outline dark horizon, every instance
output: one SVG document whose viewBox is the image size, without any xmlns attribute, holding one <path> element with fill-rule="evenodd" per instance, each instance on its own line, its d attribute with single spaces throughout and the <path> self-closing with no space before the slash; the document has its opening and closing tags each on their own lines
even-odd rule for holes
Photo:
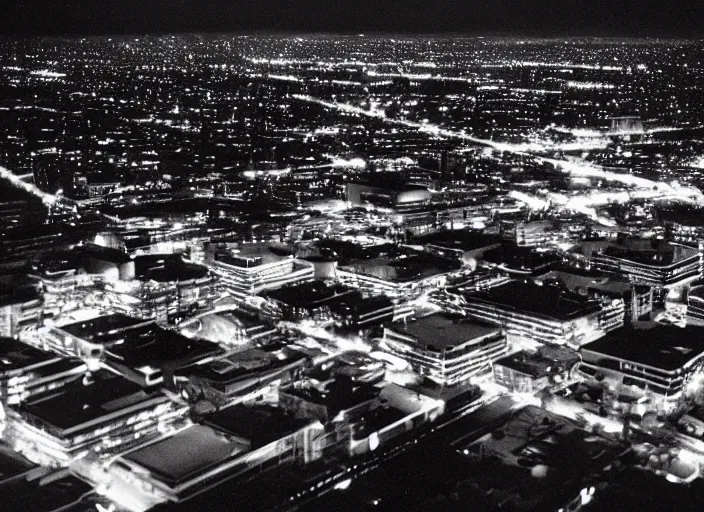
<svg viewBox="0 0 704 512">
<path fill-rule="evenodd" d="M 342 6 L 320 0 L 260 0 L 256 1 L 228 0 L 115 0 L 105 3 L 92 0 L 4 0 L 0 25 L 3 34 L 22 36 L 105 36 L 186 33 L 243 33 L 370 34 L 389 34 L 542 37 L 702 38 L 701 21 L 704 17 L 704 3 L 695 1 L 659 2 L 648 0 L 590 0 L 537 0 L 530 5 L 513 0 L 480 0 L 465 4 L 443 0 L 424 2 L 413 0 L 349 0 Z"/>
</svg>

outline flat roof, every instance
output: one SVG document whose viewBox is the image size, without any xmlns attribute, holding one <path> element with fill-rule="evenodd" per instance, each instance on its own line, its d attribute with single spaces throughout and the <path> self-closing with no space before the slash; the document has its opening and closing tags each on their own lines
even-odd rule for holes
<svg viewBox="0 0 704 512">
<path fill-rule="evenodd" d="M 203 423 L 227 434 L 236 436 L 250 441 L 253 450 L 298 431 L 310 424 L 311 420 L 300 420 L 278 408 L 263 405 L 247 406 L 238 404 L 220 410 L 206 417 Z"/>
<path fill-rule="evenodd" d="M 698 249 L 690 246 L 649 239 L 627 239 L 622 243 L 609 245 L 604 251 L 605 255 L 626 260 L 640 264 L 658 267 L 664 267 L 681 262 L 693 257 L 698 256 Z"/>
<path fill-rule="evenodd" d="M 559 263 L 562 259 L 558 254 L 551 252 L 538 252 L 529 247 L 518 246 L 512 243 L 503 242 L 500 247 L 490 249 L 483 253 L 482 260 L 493 264 L 502 266 L 510 270 L 525 272 L 530 272 L 538 270 L 546 266 Z"/>
<path fill-rule="evenodd" d="M 369 275 L 383 280 L 395 282 L 407 282 L 426 278 L 456 270 L 461 267 L 461 263 L 455 260 L 444 259 L 430 254 L 417 253 L 403 257 L 380 256 L 368 259 L 356 259 L 338 268 L 361 274 Z"/>
<path fill-rule="evenodd" d="M 319 281 L 309 281 L 285 286 L 276 289 L 263 291 L 263 295 L 282 302 L 293 307 L 308 308 L 313 308 L 325 304 L 342 301 L 346 297 L 356 292 L 354 289 L 341 284 L 329 284 Z"/>
<path fill-rule="evenodd" d="M 179 369 L 176 373 L 180 375 L 192 375 L 218 382 L 231 382 L 245 376 L 252 376 L 280 368 L 299 361 L 303 364 L 306 356 L 294 353 L 292 356 L 282 359 L 262 350 L 254 348 L 245 350 L 216 359 L 206 364 L 190 366 Z"/>
<path fill-rule="evenodd" d="M 8 445 L 3 442 L 0 442 L 0 485 L 4 484 L 6 481 L 24 473 L 38 466 L 11 449 Z"/>
<path fill-rule="evenodd" d="M 157 282 L 162 282 L 185 281 L 193 279 L 200 279 L 208 276 L 208 268 L 203 265 L 184 261 L 179 257 L 175 257 L 172 255 L 147 255 L 135 257 L 135 265 L 138 279 L 153 280 Z"/>
<path fill-rule="evenodd" d="M 501 242 L 501 238 L 497 236 L 465 230 L 454 230 L 450 231 L 443 231 L 426 235 L 414 236 L 413 243 L 426 245 L 433 245 L 445 248 L 464 250 L 464 251 L 477 249 L 497 244 Z"/>
<path fill-rule="evenodd" d="M 704 208 L 696 207 L 689 205 L 668 205 L 670 206 L 658 208 L 657 213 L 659 221 L 671 222 L 683 225 L 683 226 L 698 227 L 704 226 Z"/>
<path fill-rule="evenodd" d="M 284 256 L 273 252 L 269 246 L 262 246 L 258 244 L 242 244 L 235 248 L 216 249 L 215 256 L 216 261 L 240 267 L 235 258 L 262 258 L 261 265 L 265 265 L 278 262 L 284 260 L 288 260 L 293 259 L 289 256 Z"/>
<path fill-rule="evenodd" d="M 539 285 L 531 282 L 517 281 L 510 281 L 501 285 L 479 293 L 465 294 L 466 300 L 470 303 L 477 299 L 520 311 L 565 321 L 591 314 L 600 310 L 600 305 L 595 301 L 568 291 L 561 287 L 548 285 Z"/>
<path fill-rule="evenodd" d="M 478 446 L 483 445 L 494 457 L 478 460 L 470 468 L 468 477 L 497 507 L 500 503 L 512 510 L 556 510 L 567 499 L 575 497 L 584 484 L 595 473 L 600 473 L 620 455 L 626 451 L 625 446 L 581 429 L 569 420 L 535 406 L 527 406 L 511 415 L 506 423 L 494 431 L 504 435 L 487 434 L 469 445 L 468 449 L 475 454 Z M 546 470 L 542 478 L 532 477 L 532 468 L 543 465 Z M 486 471 L 472 471 L 480 467 Z M 555 489 L 562 489 L 558 494 Z"/>
<path fill-rule="evenodd" d="M 544 358 L 537 354 L 530 354 L 524 351 L 522 351 L 499 359 L 494 362 L 494 366 L 504 366 L 536 378 L 553 374 L 552 369 L 555 365 L 554 361 Z"/>
<path fill-rule="evenodd" d="M 224 352 L 217 344 L 196 338 L 189 338 L 169 329 L 165 329 L 152 323 L 143 326 L 134 328 L 117 335 L 103 338 L 100 342 L 106 345 L 106 354 L 108 359 L 134 366 L 154 365 L 158 366 L 168 362 L 180 362 L 184 364 L 210 356 L 220 355 Z"/>
<path fill-rule="evenodd" d="M 226 461 L 248 451 L 248 446 L 220 431 L 208 426 L 196 424 L 185 429 L 169 437 L 147 445 L 123 456 L 124 459 L 143 467 L 148 470 L 158 479 L 170 485 L 177 485 Z"/>
<path fill-rule="evenodd" d="M 146 320 L 133 317 L 120 313 L 106 315 L 97 317 L 89 320 L 81 321 L 61 326 L 60 329 L 78 338 L 91 342 L 100 343 L 100 338 L 113 335 L 120 331 L 129 329 L 137 325 L 147 323 L 155 323 L 151 320 Z"/>
<path fill-rule="evenodd" d="M 672 325 L 656 324 L 653 328 L 647 329 L 621 328 L 610 332 L 605 336 L 581 347 L 581 350 L 586 350 L 599 354 L 638 363 L 667 371 L 677 370 L 704 353 L 704 326 L 687 325 L 683 328 Z"/>
<path fill-rule="evenodd" d="M 399 334 L 408 335 L 415 339 L 419 345 L 433 347 L 443 351 L 488 335 L 501 333 L 501 329 L 495 326 L 467 320 L 454 318 L 440 313 L 436 313 L 407 323 L 395 323 L 391 330 Z"/>
<path fill-rule="evenodd" d="M 166 401 L 166 396 L 156 389 L 148 391 L 137 384 L 106 370 L 101 370 L 92 374 L 92 381 L 86 384 L 79 378 L 68 384 L 52 392 L 29 399 L 17 407 L 18 412 L 32 417 L 46 425 L 61 430 L 67 430 L 79 427 L 83 424 L 157 397 L 163 397 Z"/>
<path fill-rule="evenodd" d="M 83 253 L 89 258 L 98 259 L 102 261 L 108 261 L 117 264 L 123 264 L 132 261 L 133 259 L 129 254 L 121 250 L 103 246 L 92 243 L 87 243 L 83 245 Z"/>
<path fill-rule="evenodd" d="M 567 270 L 554 270 L 540 276 L 540 280 L 555 279 L 560 280 L 569 290 L 574 291 L 581 289 L 592 291 L 598 291 L 607 294 L 612 294 L 623 295 L 629 293 L 633 285 L 629 282 L 623 279 L 615 278 L 601 274 L 596 274 L 591 275 L 574 272 Z"/>
<path fill-rule="evenodd" d="M 66 469 L 59 469 L 40 478 L 30 479 L 19 479 L 0 487 L 0 498 L 3 510 L 12 511 L 25 510 L 35 512 L 75 512 L 96 510 L 95 503 L 99 502 L 98 496 L 92 491 L 92 486 L 71 473 Z"/>
<path fill-rule="evenodd" d="M 17 370 L 31 366 L 56 360 L 60 360 L 60 357 L 43 351 L 31 346 L 11 338 L 0 338 L 0 375 L 5 372 Z"/>
</svg>

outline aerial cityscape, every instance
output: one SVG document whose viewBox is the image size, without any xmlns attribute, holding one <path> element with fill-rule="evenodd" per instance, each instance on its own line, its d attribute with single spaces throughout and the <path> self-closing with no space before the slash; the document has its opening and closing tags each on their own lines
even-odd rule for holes
<svg viewBox="0 0 704 512">
<path fill-rule="evenodd" d="M 701 510 L 704 482 L 704 40 L 680 38 L 552 37 L 301 33 L 208 33 L 0 38 L 0 510 L 9 512 L 330 511 L 514 511 Z"/>
</svg>

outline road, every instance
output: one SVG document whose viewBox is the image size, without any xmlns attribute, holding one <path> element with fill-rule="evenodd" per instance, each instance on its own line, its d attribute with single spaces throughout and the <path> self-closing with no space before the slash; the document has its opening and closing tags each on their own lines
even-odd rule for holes
<svg viewBox="0 0 704 512">
<path fill-rule="evenodd" d="M 510 396 L 502 396 L 485 405 L 476 408 L 466 407 L 458 412 L 451 413 L 434 426 L 417 432 L 411 432 L 409 437 L 394 445 L 390 445 L 386 450 L 357 459 L 351 460 L 346 471 L 341 472 L 326 480 L 324 485 L 312 487 L 290 497 L 288 511 L 303 508 L 313 510 L 319 506 L 315 502 L 331 491 L 353 485 L 356 480 L 367 474 L 373 479 L 374 472 L 397 463 L 394 459 L 405 454 L 410 450 L 438 446 L 454 449 L 459 445 L 473 441 L 490 432 L 507 421 L 522 405 Z"/>
</svg>

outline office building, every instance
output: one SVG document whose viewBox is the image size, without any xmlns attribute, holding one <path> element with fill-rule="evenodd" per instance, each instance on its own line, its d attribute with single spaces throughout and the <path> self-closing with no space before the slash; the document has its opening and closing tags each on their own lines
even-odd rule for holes
<svg viewBox="0 0 704 512">
<path fill-rule="evenodd" d="M 464 295 L 466 301 L 465 310 L 470 317 L 493 323 L 503 328 L 509 340 L 514 337 L 522 342 L 531 341 L 537 344 L 553 344 L 577 347 L 598 338 L 604 334 L 623 325 L 624 319 L 624 306 L 622 301 L 616 300 L 603 301 L 591 299 L 569 291 L 558 285 L 539 285 L 533 282 L 512 281 L 488 290 Z"/>
<path fill-rule="evenodd" d="M 462 264 L 459 260 L 451 258 L 442 258 L 427 252 L 412 252 L 394 257 L 383 255 L 369 259 L 355 259 L 345 265 L 340 265 L 336 271 L 337 278 L 341 283 L 360 290 L 364 296 L 372 296 L 385 295 L 392 298 L 405 299 L 411 299 L 438 288 L 444 286 L 448 278 L 459 270 Z"/>
<path fill-rule="evenodd" d="M 12 339 L 0 339 L 0 401 L 4 404 L 17 404 L 32 397 L 58 388 L 84 374 L 86 370 L 86 365 L 78 359 L 67 359 L 46 352 Z"/>
<path fill-rule="evenodd" d="M 642 284 L 651 286 L 661 293 L 663 289 L 677 288 L 701 276 L 701 254 L 698 248 L 677 243 L 646 239 L 628 239 L 618 244 L 609 244 L 603 251 L 593 254 L 591 261 L 593 268 L 602 272 L 618 275 L 635 284 Z"/>
<path fill-rule="evenodd" d="M 38 328 L 43 318 L 43 306 L 44 302 L 43 293 L 40 282 L 23 274 L 5 274 L 0 276 L 0 336 L 17 338 L 21 333 Z"/>
<path fill-rule="evenodd" d="M 173 373 L 175 369 L 223 354 L 223 350 L 217 345 L 203 340 L 182 336 L 173 330 L 160 327 L 152 320 L 146 320 L 130 317 L 120 314 L 112 314 L 57 327 L 53 326 L 45 336 L 45 345 L 49 349 L 61 354 L 84 358 L 90 365 L 100 364 L 139 384 L 146 386 L 162 384 L 173 389 Z"/>
<path fill-rule="evenodd" d="M 123 451 L 168 428 L 187 414 L 187 407 L 177 404 L 159 389 L 142 387 L 105 369 L 76 379 L 70 383 L 47 394 L 31 398 L 20 404 L 6 408 L 7 422 L 5 437 L 15 449 L 35 462 L 52 466 L 66 465 L 74 458 L 89 451 L 106 454 Z"/>
<path fill-rule="evenodd" d="M 289 256 L 280 256 L 270 251 L 267 247 L 243 245 L 236 249 L 215 250 L 211 248 L 206 254 L 206 263 L 220 280 L 224 289 L 235 296 L 243 297 L 257 294 L 265 290 L 277 288 L 289 284 L 293 284 L 313 280 L 314 276 L 314 269 L 312 265 L 306 262 L 295 260 Z"/>
<path fill-rule="evenodd" d="M 704 327 L 688 325 L 684 328 L 668 325 L 659 325 L 648 330 L 622 329 L 610 333 L 604 337 L 581 347 L 582 361 L 578 368 L 580 374 L 591 379 L 602 380 L 620 397 L 630 400 L 644 398 L 648 409 L 664 414 L 671 414 L 684 405 L 684 401 L 701 391 L 701 378 L 696 378 L 701 373 L 704 365 Z"/>
<path fill-rule="evenodd" d="M 537 352 L 530 352 L 522 351 L 497 359 L 493 364 L 493 371 L 496 383 L 508 388 L 510 392 L 525 393 L 535 393 L 544 389 L 561 386 L 568 382 L 570 378 L 570 372 L 579 361 L 579 356 L 569 349 L 557 347 L 545 347 Z M 561 350 L 556 354 L 554 350 Z M 544 350 L 548 348 L 553 350 Z"/>
<path fill-rule="evenodd" d="M 108 471 L 138 493 L 146 493 L 159 498 L 166 502 L 182 502 L 222 481 L 251 476 L 265 468 L 285 464 L 311 462 L 318 457 L 315 439 L 323 430 L 322 425 L 316 421 L 294 419 L 273 407 L 260 405 L 252 406 L 235 405 L 216 412 L 206 417 L 202 424 L 193 425 L 170 436 L 137 448 L 120 456 L 111 462 Z"/>
<path fill-rule="evenodd" d="M 285 386 L 293 380 L 307 363 L 307 358 L 303 354 L 282 350 L 272 353 L 257 349 L 245 349 L 245 350 L 209 361 L 205 361 L 176 369 L 174 378 L 176 389 L 191 404 L 203 399 L 219 406 L 242 399 L 247 396 L 263 392 L 267 386 L 275 383 L 279 386 Z"/>
<path fill-rule="evenodd" d="M 452 385 L 466 380 L 489 370 L 492 362 L 506 354 L 508 350 L 506 339 L 500 328 L 474 322 L 456 320 L 440 314 L 435 314 L 412 321 L 401 323 L 384 329 L 383 346 L 388 352 L 409 362 L 415 372 L 442 385 Z"/>
</svg>

